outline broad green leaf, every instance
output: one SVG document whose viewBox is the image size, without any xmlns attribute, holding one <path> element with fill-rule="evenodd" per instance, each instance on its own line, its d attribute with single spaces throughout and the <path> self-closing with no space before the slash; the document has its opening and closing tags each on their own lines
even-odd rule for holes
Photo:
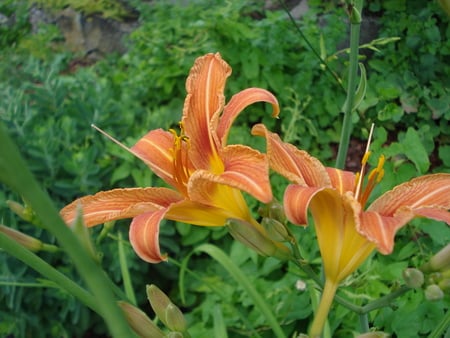
<svg viewBox="0 0 450 338">
<path fill-rule="evenodd" d="M 416 167 L 419 173 L 424 174 L 429 168 L 430 164 L 427 153 L 420 139 L 420 135 L 418 134 L 416 130 L 410 127 L 407 131 L 405 136 L 401 143 L 403 147 L 403 150 L 408 159 L 412 161 Z"/>
</svg>

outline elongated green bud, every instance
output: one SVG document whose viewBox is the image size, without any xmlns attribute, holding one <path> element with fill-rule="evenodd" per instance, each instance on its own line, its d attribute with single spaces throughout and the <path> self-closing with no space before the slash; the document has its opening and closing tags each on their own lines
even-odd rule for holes
<svg viewBox="0 0 450 338">
<path fill-rule="evenodd" d="M 423 272 L 419 270 L 414 268 L 408 268 L 403 271 L 403 277 L 407 286 L 411 288 L 418 288 L 422 286 L 424 282 L 424 277 Z"/>
<path fill-rule="evenodd" d="M 130 326 L 137 335 L 142 338 L 164 338 L 165 336 L 163 332 L 155 325 L 145 313 L 138 308 L 128 303 L 123 301 L 117 302 L 124 313 L 126 319 Z"/>
<path fill-rule="evenodd" d="M 7 227 L 3 225 L 0 225 L 0 232 L 1 232 L 6 235 L 13 240 L 29 250 L 35 252 L 40 251 L 43 247 L 43 242 L 35 238 L 25 234 L 17 230 Z"/>
<path fill-rule="evenodd" d="M 285 226 L 280 222 L 275 219 L 269 218 L 263 218 L 261 222 L 261 223 L 265 229 L 266 229 L 269 236 L 272 240 L 280 242 L 281 241 L 288 241 L 290 238 L 289 234 Z"/>
<path fill-rule="evenodd" d="M 158 318 L 172 331 L 184 332 L 187 330 L 187 326 L 186 321 L 180 309 L 175 305 L 171 301 L 168 296 L 163 293 L 157 286 L 153 285 L 147 285 L 146 290 L 149 301 Z"/>
<path fill-rule="evenodd" d="M 37 219 L 35 214 L 31 208 L 23 205 L 15 201 L 9 200 L 7 200 L 6 203 L 10 209 L 12 211 L 23 220 L 36 225 L 40 225 L 39 221 Z"/>
<path fill-rule="evenodd" d="M 446 269 L 450 267 L 450 244 L 447 244 L 445 247 L 438 252 L 426 263 L 420 268 L 423 272 L 432 272 Z"/>
<path fill-rule="evenodd" d="M 291 251 L 284 245 L 274 241 L 270 238 L 265 229 L 261 226 L 258 228 L 254 225 L 245 221 L 237 219 L 232 219 L 228 219 L 226 224 L 232 236 L 237 240 L 261 255 L 273 257 L 283 260 L 287 260 L 291 258 Z"/>
</svg>

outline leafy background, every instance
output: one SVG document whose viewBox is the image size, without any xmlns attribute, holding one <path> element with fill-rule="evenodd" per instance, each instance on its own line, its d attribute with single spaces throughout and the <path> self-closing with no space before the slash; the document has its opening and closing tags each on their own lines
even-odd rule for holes
<svg viewBox="0 0 450 338">
<path fill-rule="evenodd" d="M 265 10 L 263 1 L 227 2 L 198 0 L 182 5 L 175 2 L 155 1 L 150 4 L 136 0 L 127 3 L 139 15 L 140 26 L 127 38 L 128 51 L 122 55 L 109 55 L 95 64 L 75 67 L 84 56 L 69 52 L 64 46 L 62 36 L 55 25 L 44 25 L 33 35 L 28 19 L 30 3 L 7 0 L 0 3 L 0 13 L 16 17 L 12 26 L 0 26 L 0 117 L 19 146 L 31 169 L 59 207 L 77 197 L 116 187 L 153 186 L 163 184 L 142 163 L 91 129 L 89 124 L 94 123 L 130 146 L 150 129 L 175 127 L 180 118 L 185 94 L 184 81 L 194 60 L 203 53 L 219 51 L 234 70 L 227 84 L 227 97 L 246 87 L 265 87 L 277 95 L 281 108 L 280 120 L 270 118 L 270 108 L 260 104 L 249 108 L 239 118 L 231 136 L 232 142 L 248 144 L 263 150 L 263 140 L 253 138 L 249 132 L 252 125 L 261 122 L 326 163 L 333 165 L 340 134 L 341 109 L 345 96 L 340 84 L 328 73 L 282 10 Z M 385 44 L 371 44 L 369 49 L 361 50 L 361 59 L 368 72 L 367 96 L 353 117 L 355 124 L 347 166 L 357 171 L 370 124 L 376 123 L 370 164 L 375 165 L 380 153 L 387 155 L 386 176 L 376 189 L 377 194 L 413 177 L 428 172 L 450 172 L 449 20 L 434 1 L 367 1 L 363 17 L 375 18 L 379 25 L 378 38 L 400 38 Z M 302 272 L 292 265 L 259 257 L 231 239 L 224 228 L 203 228 L 167 221 L 161 228 L 161 247 L 173 259 L 168 264 L 148 265 L 139 260 L 127 243 L 126 252 L 134 288 L 141 308 L 151 314 L 144 292 L 146 284 L 153 283 L 162 288 L 187 314 L 192 337 L 208 337 L 224 324 L 230 337 L 271 337 L 265 320 L 238 283 L 233 281 L 219 263 L 204 254 L 193 255 L 180 294 L 178 264 L 200 244 L 210 242 L 223 248 L 254 284 L 261 296 L 268 300 L 287 335 L 306 331 L 317 295 Z M 0 252 L 0 335 L 12 337 L 101 337 L 107 334 L 102 320 L 71 297 L 16 260 Z M 447 225 L 417 219 L 399 233 L 394 253 L 389 256 L 376 255 L 345 282 L 342 294 L 360 305 L 390 292 L 403 283 L 401 273 L 408 266 L 417 267 L 450 240 Z M 345 49 L 348 30 L 344 8 L 333 3 L 310 0 L 310 9 L 297 24 L 315 49 L 320 52 L 330 68 L 345 84 L 347 61 Z M 425 301 L 423 290 L 414 290 L 397 299 L 391 306 L 370 314 L 370 325 L 400 337 L 426 336 L 449 308 L 449 295 L 437 302 Z M 104 237 L 100 228 L 92 229 L 97 248 L 102 255 L 102 266 L 120 287 L 122 280 L 117 256 L 119 232 L 126 238 L 129 221 L 118 222 Z M 6 200 L 22 201 L 2 185 L 0 192 L 0 222 L 49 242 L 55 239 L 43 230 L 18 219 L 6 206 Z M 333 337 L 347 337 L 358 331 L 356 315 L 339 305 L 332 309 L 330 327 Z M 83 2 L 78 10 L 121 20 L 128 15 L 121 2 L 105 1 Z M 304 255 L 319 268 L 320 262 L 313 229 L 295 229 Z M 82 283 L 65 254 L 42 254 L 43 258 L 75 280 Z M 274 175 L 273 184 L 275 196 L 281 197 L 286 182 Z M 45 5 L 55 10 L 70 5 L 74 2 L 51 0 Z M 306 290 L 297 287 L 306 281 Z M 249 201 L 256 211 L 258 203 Z"/>
</svg>

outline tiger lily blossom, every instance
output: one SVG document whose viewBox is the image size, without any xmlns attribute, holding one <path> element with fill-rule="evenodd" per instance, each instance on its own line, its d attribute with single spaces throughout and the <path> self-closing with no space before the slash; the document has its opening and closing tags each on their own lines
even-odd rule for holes
<svg viewBox="0 0 450 338">
<path fill-rule="evenodd" d="M 187 94 L 180 124 L 180 135 L 174 130 L 165 131 L 161 129 L 151 130 L 131 148 L 125 148 L 147 164 L 151 170 L 173 188 L 157 187 L 115 189 L 79 198 L 61 210 L 61 214 L 66 223 L 71 224 L 75 219 L 77 206 L 82 207 L 84 222 L 88 227 L 119 219 L 132 218 L 129 233 L 130 241 L 136 253 L 146 262 L 157 263 L 168 258 L 160 252 L 159 241 L 159 227 L 163 219 L 173 220 L 201 226 L 223 226 L 229 218 L 242 220 L 252 224 L 256 227 L 261 227 L 252 217 L 241 191 L 245 192 L 262 202 L 267 203 L 273 199 L 268 175 L 269 165 L 267 157 L 254 149 L 243 145 L 227 145 L 227 139 L 230 128 L 234 120 L 243 109 L 256 102 L 266 102 L 272 105 L 274 118 L 279 114 L 278 100 L 269 92 L 259 88 L 248 88 L 238 93 L 225 105 L 224 89 L 227 77 L 231 74 L 231 67 L 217 54 L 207 54 L 196 60 L 186 81 Z"/>
<path fill-rule="evenodd" d="M 325 167 L 319 160 L 290 144 L 282 141 L 277 134 L 271 133 L 263 125 L 259 124 L 252 128 L 252 134 L 265 137 L 267 141 L 267 153 L 272 169 L 293 182 L 284 192 L 284 206 L 286 215 L 289 221 L 297 225 L 306 225 L 308 221 L 307 215 L 310 210 L 314 223 L 325 272 L 325 284 L 321 302 L 310 332 L 310 337 L 320 336 L 322 328 L 339 283 L 357 269 L 376 248 L 382 255 L 391 253 L 394 246 L 394 237 L 397 231 L 415 217 L 424 217 L 450 223 L 450 174 L 432 174 L 419 177 L 402 184 L 383 194 L 366 207 L 369 196 L 377 182 L 382 179 L 384 158 L 380 158 L 378 166 L 371 171 L 367 178 L 365 186 L 363 186 L 364 168 L 369 155 L 368 150 L 362 160 L 362 171 L 356 175 L 348 171 Z"/>
</svg>

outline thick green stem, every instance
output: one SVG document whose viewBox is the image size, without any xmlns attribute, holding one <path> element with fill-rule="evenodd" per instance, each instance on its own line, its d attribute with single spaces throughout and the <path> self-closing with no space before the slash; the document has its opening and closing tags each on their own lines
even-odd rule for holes
<svg viewBox="0 0 450 338">
<path fill-rule="evenodd" d="M 97 303 L 92 295 L 73 281 L 50 265 L 38 256 L 22 246 L 2 233 L 0 233 L 0 248 L 12 256 L 23 262 L 39 273 L 53 282 L 60 288 L 65 290 L 85 305 L 94 311 L 100 314 Z"/>
<path fill-rule="evenodd" d="M 360 328 L 360 332 L 363 333 L 368 332 L 370 328 L 369 329 L 368 314 L 366 313 L 364 313 L 359 315 Z"/>
<path fill-rule="evenodd" d="M 338 285 L 339 284 L 327 279 L 325 282 L 325 286 L 323 290 L 319 306 L 315 314 L 314 319 L 309 332 L 309 338 L 320 338 L 323 330 L 324 325 L 327 319 L 329 311 L 335 295 Z"/>
<path fill-rule="evenodd" d="M 131 336 L 131 331 L 117 303 L 111 290 L 108 286 L 108 279 L 100 268 L 86 251 L 81 248 L 85 248 L 63 221 L 47 193 L 42 190 L 37 183 L 20 154 L 18 149 L 9 136 L 3 123 L 0 121 L 0 142 L 2 149 L 0 153 L 0 180 L 23 197 L 35 212 L 42 223 L 57 239 L 62 247 L 68 254 L 73 261 L 79 273 L 85 281 L 93 296 L 93 300 L 97 303 L 98 310 L 107 323 L 110 333 L 114 337 L 127 337 Z"/>
<path fill-rule="evenodd" d="M 340 140 L 336 163 L 336 168 L 344 169 L 352 130 L 352 114 L 357 81 L 358 61 L 359 46 L 360 28 L 361 24 L 360 20 L 351 20 L 350 37 L 349 76 L 348 74 L 347 95 L 344 107 L 344 116 Z M 353 8 L 361 14 L 362 8 L 362 0 Z"/>
</svg>

